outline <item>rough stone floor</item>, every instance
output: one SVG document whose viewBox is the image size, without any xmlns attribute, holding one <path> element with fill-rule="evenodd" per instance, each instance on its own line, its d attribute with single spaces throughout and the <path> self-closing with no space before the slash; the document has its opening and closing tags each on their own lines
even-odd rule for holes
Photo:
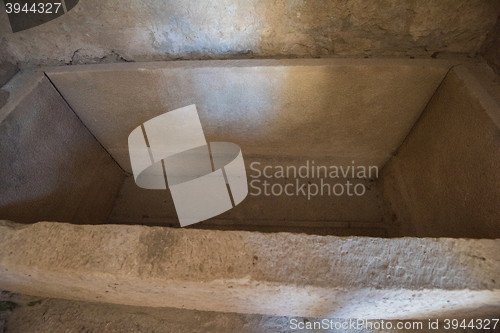
<svg viewBox="0 0 500 333">
<path fill-rule="evenodd" d="M 376 330 L 362 329 L 343 329 L 339 330 L 321 329 L 294 329 L 291 325 L 291 320 L 295 319 L 297 323 L 312 323 L 319 319 L 309 318 L 270 316 L 255 314 L 245 314 L 212 312 L 170 308 L 156 308 L 129 306 L 104 303 L 98 303 L 44 298 L 17 294 L 6 291 L 0 291 L 0 333 L 29 332 L 79 332 L 84 333 L 117 332 L 176 332 L 180 333 L 191 332 L 212 332 L 216 333 L 231 332 L 245 333 L 278 332 L 357 332 L 361 333 L 374 332 L 500 332 L 499 327 L 495 330 L 474 330 L 470 329 L 446 330 L 442 325 L 436 330 L 396 330 L 380 329 Z M 340 319 L 332 319 L 336 323 L 347 325 L 350 320 Z M 395 325 L 396 321 L 391 321 Z"/>
</svg>

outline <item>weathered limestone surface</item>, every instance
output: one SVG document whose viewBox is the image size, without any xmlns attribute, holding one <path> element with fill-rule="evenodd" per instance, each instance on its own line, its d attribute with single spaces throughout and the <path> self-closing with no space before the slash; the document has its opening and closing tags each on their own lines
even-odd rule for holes
<svg viewBox="0 0 500 333">
<path fill-rule="evenodd" d="M 79 223 L 104 222 L 112 209 L 114 200 L 123 181 L 124 173 L 89 132 L 60 96 L 43 73 L 37 73 L 19 86 L 8 102 L 0 111 L 0 214 L 2 218 L 24 223 L 33 223 L 41 219 Z"/>
<path fill-rule="evenodd" d="M 342 238 L 283 233 L 271 234 L 231 231 L 208 231 L 137 226 L 115 226 L 111 225 L 85 226 L 44 222 L 26 226 L 4 222 L 0 229 L 0 288 L 27 294 L 92 301 L 156 307 L 164 306 L 191 309 L 229 312 L 340 318 L 425 318 L 465 313 L 482 314 L 498 311 L 500 304 L 500 242 L 496 240 L 444 239 L 418 239 Z"/>
<path fill-rule="evenodd" d="M 240 1 L 227 0 L 186 2 L 181 0 L 158 1 L 122 0 L 84 0 L 68 13 L 53 21 L 31 29 L 13 34 L 10 28 L 3 4 L 0 4 L 0 58 L 23 64 L 75 64 L 99 62 L 139 61 L 233 57 L 263 57 L 286 56 L 313 57 L 328 55 L 346 57 L 351 56 L 424 56 L 429 57 L 437 52 L 476 54 L 481 48 L 488 32 L 495 26 L 500 9 L 500 3 L 494 0 L 398 1 L 394 0 L 316 1 L 291 0 L 275 1 Z"/>
<path fill-rule="evenodd" d="M 95 65 L 48 68 L 46 73 L 85 124 L 123 169 L 131 173 L 128 151 L 128 136 L 132 130 L 142 123 L 160 114 L 191 104 L 196 104 L 207 141 L 221 141 L 234 142 L 241 147 L 248 170 L 250 162 L 260 162 L 264 165 L 303 165 L 308 160 L 319 165 L 357 165 L 382 167 L 400 145 L 449 69 L 455 61 L 396 59 L 292 59 L 286 60 L 249 60 L 170 62 Z"/>
<path fill-rule="evenodd" d="M 480 83 L 476 78 L 465 66 L 457 66 L 451 70 L 431 100 L 420 118 L 398 151 L 397 155 L 392 158 L 382 172 L 380 182 L 382 197 L 386 207 L 386 219 L 391 226 L 390 230 L 398 230 L 391 236 L 408 235 L 423 237 L 455 237 L 500 238 L 500 89 L 497 83 L 488 81 L 487 75 L 479 73 Z M 469 65 L 471 72 L 481 69 Z"/>
</svg>

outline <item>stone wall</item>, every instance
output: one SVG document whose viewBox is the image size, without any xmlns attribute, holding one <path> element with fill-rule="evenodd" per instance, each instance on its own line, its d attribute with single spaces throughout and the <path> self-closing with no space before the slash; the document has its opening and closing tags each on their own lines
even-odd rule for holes
<svg viewBox="0 0 500 333">
<path fill-rule="evenodd" d="M 500 15 L 499 15 L 497 24 L 496 24 L 495 28 L 491 30 L 485 43 L 484 43 L 482 55 L 486 59 L 488 63 L 494 70 L 496 74 L 500 74 Z"/>
<path fill-rule="evenodd" d="M 0 13 L 0 61 L 10 61 L 22 65 L 57 65 L 104 62 L 253 57 L 311 57 L 328 56 L 351 57 L 429 57 L 444 53 L 461 53 L 473 56 L 480 52 L 488 33 L 494 28 L 500 9 L 500 2 L 491 0 L 401 1 L 392 0 L 360 1 L 308 1 L 303 0 L 259 1 L 202 0 L 195 3 L 178 0 L 163 1 L 115 0 L 106 1 L 84 0 L 67 14 L 40 26 L 12 34 L 2 2 Z"/>
<path fill-rule="evenodd" d="M 497 83 L 483 79 L 478 72 L 482 66 L 492 72 L 484 63 L 481 67 L 458 65 L 450 71 L 435 93 L 415 125 L 398 150 L 381 172 L 379 183 L 386 207 L 385 220 L 389 225 L 390 236 L 437 237 L 499 238 L 500 233 L 500 174 L 499 170 L 500 160 L 500 105 L 499 101 L 500 89 Z"/>
<path fill-rule="evenodd" d="M 81 122 L 43 73 L 37 73 L 27 80 L 23 88 L 13 93 L 9 101 L 0 111 L 0 192 L 0 215 L 7 219 L 22 223 L 32 223 L 43 219 L 76 223 L 87 223 L 104 222 L 111 211 L 116 196 L 124 178 L 124 173 Z"/>
</svg>

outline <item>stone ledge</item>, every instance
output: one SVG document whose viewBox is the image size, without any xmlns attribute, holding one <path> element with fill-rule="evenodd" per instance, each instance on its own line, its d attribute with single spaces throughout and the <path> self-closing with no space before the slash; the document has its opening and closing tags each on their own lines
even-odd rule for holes
<svg viewBox="0 0 500 333">
<path fill-rule="evenodd" d="M 323 317 L 393 318 L 420 318 L 474 311 L 498 310 L 500 306 L 500 240 L 408 238 L 388 239 L 352 237 L 314 236 L 284 233 L 270 234 L 234 231 L 215 231 L 138 226 L 98 225 L 93 226 L 46 222 L 26 226 L 4 221 L 0 227 L 0 288 L 22 293 L 40 296 L 156 307 L 165 306 L 199 310 L 277 315 Z"/>
</svg>

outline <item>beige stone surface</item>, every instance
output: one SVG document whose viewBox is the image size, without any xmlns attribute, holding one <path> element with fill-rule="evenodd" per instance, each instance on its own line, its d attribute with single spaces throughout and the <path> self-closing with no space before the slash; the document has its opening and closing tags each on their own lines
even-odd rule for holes
<svg viewBox="0 0 500 333">
<path fill-rule="evenodd" d="M 86 223 L 104 222 L 112 209 L 115 199 L 124 177 L 123 172 L 89 132 L 42 73 L 37 73 L 25 81 L 12 95 L 9 101 L 0 111 L 0 217 L 23 223 L 33 223 L 42 219 L 47 220 Z"/>
<path fill-rule="evenodd" d="M 249 232 L 195 230 L 137 226 L 118 226 L 110 225 L 88 226 L 44 222 L 26 226 L 4 223 L 0 231 L 0 288 L 32 295 L 154 307 L 166 306 L 189 309 L 275 315 L 350 318 L 354 312 L 360 318 L 428 318 L 465 312 L 479 314 L 498 309 L 500 305 L 500 265 L 497 259 L 500 252 L 500 241 L 493 240 L 409 238 L 393 239 L 296 235 L 287 233 L 265 234 Z"/>
<path fill-rule="evenodd" d="M 209 142 L 224 141 L 236 143 L 241 147 L 246 165 L 257 160 L 264 165 L 303 165 L 308 160 L 319 165 L 358 165 L 382 167 L 402 142 L 447 72 L 454 62 L 434 60 L 311 59 L 307 60 L 257 60 L 170 62 L 76 66 L 47 69 L 46 73 L 85 124 L 125 171 L 131 172 L 127 139 L 131 131 L 142 123 L 160 114 L 191 104 L 196 104 L 206 138 Z"/>
<path fill-rule="evenodd" d="M 481 49 L 487 34 L 495 25 L 500 9 L 500 4 L 494 0 L 398 1 L 394 0 L 354 1 L 316 1 L 288 0 L 268 2 L 264 1 L 205 0 L 192 3 L 179 0 L 160 1 L 120 0 L 101 1 L 87 0 L 81 2 L 67 14 L 50 22 L 31 29 L 13 34 L 2 3 L 0 9 L 0 59 L 7 59 L 24 64 L 73 64 L 102 62 L 239 57 L 265 57 L 284 56 L 315 57 L 324 55 L 345 57 L 384 56 L 422 56 L 429 57 L 437 52 L 476 54 Z"/>
<path fill-rule="evenodd" d="M 476 71 L 482 68 L 456 66 L 447 76 L 398 152 L 383 170 L 380 183 L 383 200 L 386 205 L 386 219 L 392 226 L 389 230 L 400 230 L 392 235 L 409 235 L 421 237 L 455 237 L 500 238 L 500 105 L 498 101 L 500 90 L 498 83 L 491 81 L 480 71 L 478 78 L 469 71 Z"/>
</svg>

